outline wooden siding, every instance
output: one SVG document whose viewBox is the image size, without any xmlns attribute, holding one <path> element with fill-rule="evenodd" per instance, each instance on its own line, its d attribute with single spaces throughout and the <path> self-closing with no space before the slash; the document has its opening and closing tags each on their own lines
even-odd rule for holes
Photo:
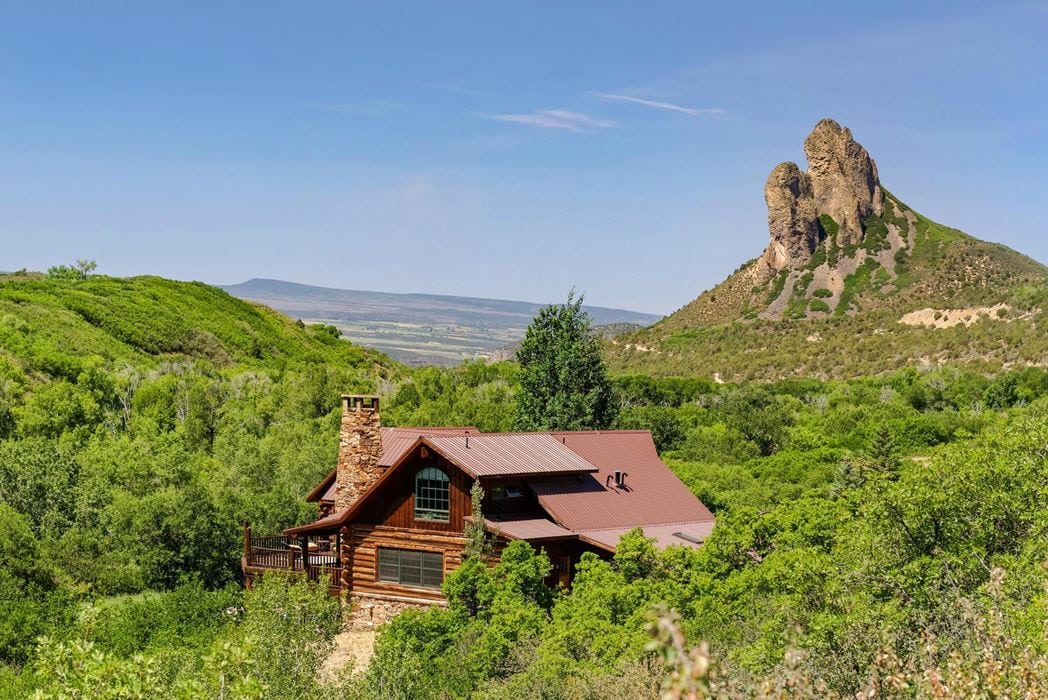
<svg viewBox="0 0 1048 700">
<path fill-rule="evenodd" d="M 360 514 L 354 519 L 356 523 L 450 533 L 462 533 L 464 529 L 464 518 L 471 513 L 470 491 L 473 479 L 442 457 L 427 449 L 427 456 L 422 458 L 419 448 L 384 485 L 380 491 L 372 496 Z M 449 522 L 415 520 L 414 515 L 414 494 L 415 478 L 418 472 L 427 467 L 436 467 L 449 476 Z"/>
<path fill-rule="evenodd" d="M 386 526 L 353 525 L 346 530 L 348 536 L 343 538 L 344 588 L 353 594 L 378 595 L 438 602 L 445 600 L 439 589 L 407 586 L 377 580 L 377 548 L 382 547 L 442 553 L 444 577 L 461 564 L 466 541 L 462 536 Z"/>
</svg>

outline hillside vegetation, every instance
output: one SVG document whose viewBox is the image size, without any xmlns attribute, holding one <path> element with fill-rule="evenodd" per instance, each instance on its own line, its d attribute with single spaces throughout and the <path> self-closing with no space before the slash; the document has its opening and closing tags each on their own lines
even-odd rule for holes
<svg viewBox="0 0 1048 700">
<path fill-rule="evenodd" d="M 301 498 L 333 464 L 337 447 L 338 397 L 343 391 L 371 391 L 404 373 L 401 367 L 378 353 L 354 346 L 328 327 L 308 327 L 207 285 L 152 278 L 59 278 L 22 274 L 0 279 L 0 568 L 0 661 L 19 664 L 35 645 L 37 635 L 73 619 L 81 603 L 171 587 L 189 581 L 213 590 L 239 581 L 239 524 L 248 521 L 272 530 L 313 516 Z"/>
<path fill-rule="evenodd" d="M 512 426 L 522 388 L 516 364 L 473 362 L 451 369 L 404 370 L 319 328 L 306 328 L 202 286 L 144 278 L 87 280 L 20 279 L 0 285 L 5 318 L 0 373 L 0 697 L 447 698 L 655 698 L 667 668 L 675 668 L 674 634 L 710 644 L 694 657 L 717 672 L 697 678 L 727 697 L 775 697 L 776 687 L 820 697 L 888 687 L 906 678 L 916 696 L 967 695 L 966 689 L 996 688 L 997 696 L 1036 695 L 1045 688 L 1045 473 L 1048 373 L 1032 368 L 990 378 L 961 370 L 902 370 L 879 377 L 845 381 L 793 380 L 764 385 L 634 375 L 615 378 L 612 396 L 617 427 L 649 429 L 670 467 L 718 514 L 718 528 L 702 549 L 657 552 L 639 535 L 628 536 L 611 562 L 587 557 L 571 591 L 545 588 L 549 558 L 520 542 L 506 549 L 499 567 L 466 566 L 445 583 L 451 606 L 403 615 L 380 632 L 375 657 L 365 675 L 324 680 L 318 673 L 339 628 L 340 609 L 319 590 L 273 578 L 247 594 L 239 586 L 240 526 L 247 520 L 261 534 L 316 517 L 302 498 L 335 463 L 341 391 L 380 391 L 385 424 L 475 424 L 488 431 Z M 206 353 L 180 339 L 207 333 Z"/>
<path fill-rule="evenodd" d="M 742 265 L 727 279 L 650 328 L 611 339 L 608 346 L 613 368 L 621 372 L 717 377 L 726 380 L 772 380 L 787 377 L 847 378 L 886 372 L 907 365 L 962 365 L 981 372 L 1044 364 L 1048 348 L 1048 267 L 1002 245 L 983 241 L 920 215 L 878 184 L 876 167 L 868 158 L 849 161 L 832 148 L 816 162 L 835 157 L 841 170 L 866 168 L 860 181 L 874 189 L 857 192 L 835 179 L 822 186 L 830 202 L 849 211 L 870 210 L 847 243 L 840 223 L 827 213 L 819 213 L 809 189 L 818 185 L 820 173 L 804 174 L 791 163 L 774 169 L 766 190 L 771 241 L 763 255 Z M 806 142 L 806 151 L 826 148 L 819 139 L 848 144 L 847 153 L 859 148 L 848 131 L 825 119 Z"/>
<path fill-rule="evenodd" d="M 46 355 L 56 371 L 61 361 L 75 362 L 91 355 L 109 363 L 129 363 L 147 368 L 172 359 L 204 360 L 215 365 L 331 362 L 357 368 L 381 370 L 395 366 L 382 355 L 340 340 L 330 327 L 300 325 L 264 306 L 244 302 L 219 289 L 197 282 L 178 282 L 156 277 L 61 279 L 28 275 L 0 275 L 0 351 L 12 360 L 33 368 Z"/>
</svg>

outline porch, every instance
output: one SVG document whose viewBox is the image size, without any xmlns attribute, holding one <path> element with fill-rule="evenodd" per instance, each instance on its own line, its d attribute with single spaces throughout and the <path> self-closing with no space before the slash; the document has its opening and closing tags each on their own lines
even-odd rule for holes
<svg viewBox="0 0 1048 700">
<path fill-rule="evenodd" d="M 341 534 L 292 536 L 282 535 L 254 536 L 249 525 L 244 525 L 242 567 L 248 589 L 252 584 L 255 576 L 269 572 L 283 572 L 295 575 L 303 575 L 310 581 L 326 584 L 330 595 L 337 596 L 342 592 L 344 567 L 341 558 Z"/>
</svg>

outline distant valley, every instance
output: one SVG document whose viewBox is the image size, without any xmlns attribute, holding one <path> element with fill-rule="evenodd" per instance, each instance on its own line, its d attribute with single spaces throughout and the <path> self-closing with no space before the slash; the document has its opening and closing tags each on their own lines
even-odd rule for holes
<svg viewBox="0 0 1048 700">
<path fill-rule="evenodd" d="M 260 303 L 307 323 L 322 323 L 335 326 L 351 341 L 386 353 L 395 359 L 408 364 L 456 365 L 464 359 L 501 357 L 521 339 L 526 328 L 543 304 L 529 302 L 424 294 L 401 294 L 328 288 L 268 279 L 252 279 L 239 284 L 222 286 L 224 290 L 239 298 Z M 623 329 L 647 326 L 661 319 L 658 315 L 587 305 L 586 310 L 596 326 L 627 324 Z"/>
</svg>

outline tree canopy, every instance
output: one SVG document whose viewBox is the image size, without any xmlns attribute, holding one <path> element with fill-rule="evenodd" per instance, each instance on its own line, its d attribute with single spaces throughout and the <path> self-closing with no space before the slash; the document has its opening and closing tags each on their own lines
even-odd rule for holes
<svg viewBox="0 0 1048 700">
<path fill-rule="evenodd" d="M 576 296 L 573 289 L 564 305 L 549 305 L 541 310 L 527 330 L 516 358 L 520 366 L 520 392 L 517 406 L 516 427 L 521 430 L 568 430 L 608 428 L 613 424 L 616 416 L 612 400 L 612 387 L 602 355 L 600 340 L 593 334 L 589 317 L 582 308 L 583 296 Z"/>
</svg>

